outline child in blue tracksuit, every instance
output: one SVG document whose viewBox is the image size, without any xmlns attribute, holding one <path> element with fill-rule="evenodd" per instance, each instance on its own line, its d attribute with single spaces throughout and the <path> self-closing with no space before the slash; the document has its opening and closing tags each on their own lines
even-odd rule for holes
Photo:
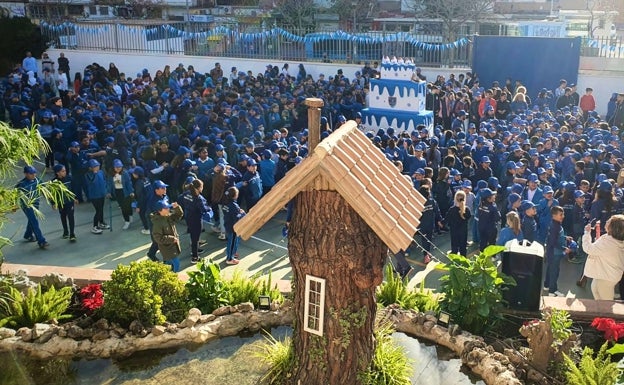
<svg viewBox="0 0 624 385">
<path fill-rule="evenodd" d="M 136 204 L 135 211 L 138 213 L 142 223 L 143 228 L 140 232 L 145 235 L 150 235 L 149 224 L 149 213 L 147 209 L 147 202 L 149 194 L 153 194 L 153 192 L 150 180 L 145 177 L 144 168 L 138 166 L 131 170 L 134 180 L 133 186 L 134 190 L 134 197 Z"/>
<path fill-rule="evenodd" d="M 569 253 L 567 246 L 567 238 L 565 235 L 562 224 L 565 216 L 563 207 L 558 206 L 554 206 L 550 209 L 552 219 L 549 228 L 546 244 L 545 254 L 546 260 L 546 274 L 544 286 L 549 292 L 549 296 L 558 297 L 566 296 L 558 290 L 557 283 L 559 275 L 561 261 L 565 255 Z"/>
<path fill-rule="evenodd" d="M 225 195 L 228 203 L 222 207 L 227 244 L 226 249 L 226 264 L 234 265 L 240 262 L 237 258 L 237 252 L 240 239 L 234 231 L 233 227 L 237 221 L 245 215 L 245 211 L 241 209 L 237 202 L 239 191 L 236 187 L 231 187 L 226 190 Z"/>
<path fill-rule="evenodd" d="M 480 191 L 481 200 L 478 211 L 479 213 L 479 224 L 478 226 L 480 242 L 480 250 L 483 251 L 487 246 L 496 244 L 497 236 L 497 229 L 501 221 L 501 215 L 495 203 L 494 202 L 497 194 L 488 188 L 486 188 Z"/>
<path fill-rule="evenodd" d="M 247 170 L 243 175 L 242 180 L 235 185 L 242 192 L 244 200 L 248 211 L 250 209 L 261 199 L 263 191 L 261 178 L 257 170 L 257 162 L 253 159 L 249 159 L 246 166 Z"/>
<path fill-rule="evenodd" d="M 36 176 L 37 170 L 32 166 L 28 165 L 24 167 L 24 178 L 17 183 L 16 188 L 20 190 L 25 196 L 23 199 L 20 199 L 20 206 L 27 218 L 28 223 L 24 235 L 24 239 L 28 242 L 32 242 L 36 241 L 41 249 L 45 249 L 49 245 L 42 233 L 40 229 L 39 222 L 34 210 L 39 208 L 39 196 L 37 188 L 40 182 Z"/>
<path fill-rule="evenodd" d="M 548 228 L 551 222 L 552 218 L 550 211 L 551 207 L 558 206 L 559 202 L 552 196 L 554 195 L 553 190 L 550 186 L 545 186 L 543 190 L 543 196 L 542 200 L 538 203 L 537 207 L 538 227 L 537 232 L 536 241 L 544 245 L 548 234 Z"/>
<path fill-rule="evenodd" d="M 266 195 L 271 189 L 275 184 L 275 178 L 276 166 L 275 162 L 271 159 L 272 155 L 271 150 L 264 150 L 262 154 L 262 159 L 259 163 L 259 172 L 262 183 L 262 196 Z"/>
<path fill-rule="evenodd" d="M 107 180 L 107 195 L 109 198 L 114 197 L 120 207 L 124 221 L 123 231 L 129 228 L 132 217 L 132 201 L 134 198 L 134 191 L 130 173 L 123 169 L 123 162 L 119 159 L 113 159 L 113 168 L 111 174 Z"/>
<path fill-rule="evenodd" d="M 179 202 L 182 206 L 185 214 L 185 218 L 191 243 L 191 264 L 199 263 L 199 241 L 202 230 L 202 221 L 205 215 L 213 213 L 206 200 L 202 195 L 203 187 L 203 183 L 200 179 L 195 179 L 186 185 L 187 189 L 179 198 Z"/>
<path fill-rule="evenodd" d="M 85 189 L 87 198 L 92 204 L 95 210 L 95 213 L 93 219 L 93 227 L 91 231 L 94 234 L 102 234 L 103 230 L 111 228 L 104 221 L 104 204 L 107 191 L 106 183 L 103 171 L 100 168 L 100 164 L 96 159 L 91 159 L 89 162 L 89 170 L 85 175 Z"/>
<path fill-rule="evenodd" d="M 478 214 L 479 216 L 478 210 L 481 200 L 481 191 L 487 187 L 487 182 L 483 180 L 479 180 L 476 185 L 475 192 L 476 192 L 474 196 L 473 203 L 471 207 L 471 211 L 473 214 L 474 221 L 471 223 L 472 229 L 472 238 L 474 243 L 480 243 L 479 233 L 478 228 L 479 223 Z"/>
<path fill-rule="evenodd" d="M 442 227 L 442 219 L 437 202 L 432 198 L 429 186 L 421 186 L 418 190 L 425 199 L 419 226 L 417 232 L 421 237 L 421 242 L 423 250 L 423 262 L 426 264 L 430 262 L 431 258 L 430 252 L 431 248 L 434 230 L 437 226 Z"/>
<path fill-rule="evenodd" d="M 75 228 L 75 220 L 74 216 L 75 198 L 66 197 L 63 202 L 60 202 L 57 207 L 60 215 L 63 232 L 62 239 L 69 239 L 71 243 L 76 241 Z M 56 164 L 53 168 L 55 175 L 52 181 L 56 181 L 64 184 L 71 192 L 72 177 L 67 174 L 67 170 L 63 164 Z"/>
</svg>

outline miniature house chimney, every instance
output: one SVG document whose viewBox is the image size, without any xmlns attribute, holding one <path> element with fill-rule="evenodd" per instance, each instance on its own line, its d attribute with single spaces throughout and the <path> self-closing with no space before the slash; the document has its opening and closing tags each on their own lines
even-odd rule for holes
<svg viewBox="0 0 624 385">
<path fill-rule="evenodd" d="M 305 101 L 305 105 L 309 106 L 308 113 L 308 151 L 312 152 L 320 142 L 320 138 L 321 134 L 320 129 L 320 121 L 321 109 L 324 105 L 323 99 L 317 98 L 307 98 Z"/>
</svg>

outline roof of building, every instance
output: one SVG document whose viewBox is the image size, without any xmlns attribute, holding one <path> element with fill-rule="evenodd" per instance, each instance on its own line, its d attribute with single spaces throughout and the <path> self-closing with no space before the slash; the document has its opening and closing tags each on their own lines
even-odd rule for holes
<svg viewBox="0 0 624 385">
<path fill-rule="evenodd" d="M 321 142 L 308 157 L 292 170 L 235 225 L 235 232 L 244 239 L 248 239 L 282 208 L 302 190 L 332 190 L 337 191 L 389 248 L 394 253 L 404 250 L 410 245 L 417 228 L 425 200 L 414 188 L 410 176 L 402 175 L 394 164 L 359 130 L 354 121 L 349 121 Z"/>
</svg>

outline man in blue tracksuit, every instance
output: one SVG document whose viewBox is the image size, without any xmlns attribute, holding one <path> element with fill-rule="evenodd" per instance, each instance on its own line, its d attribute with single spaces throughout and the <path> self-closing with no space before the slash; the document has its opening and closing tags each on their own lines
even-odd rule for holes
<svg viewBox="0 0 624 385">
<path fill-rule="evenodd" d="M 152 184 L 153 190 L 147 193 L 147 214 L 148 216 L 152 213 L 159 211 L 159 201 L 164 201 L 168 202 L 168 198 L 166 194 L 168 185 L 160 180 L 157 180 Z M 152 229 L 152 224 L 150 220 L 149 223 L 150 234 L 152 238 L 152 243 L 148 251 L 147 256 L 153 261 L 158 261 L 156 254 L 159 248 L 151 233 Z"/>
<path fill-rule="evenodd" d="M 23 237 L 27 242 L 32 242 L 36 241 L 41 249 L 46 248 L 49 244 L 41 232 L 38 220 L 34 210 L 39 208 L 39 194 L 37 190 L 40 181 L 36 177 L 37 170 L 32 166 L 28 165 L 24 167 L 24 178 L 17 183 L 16 188 L 19 189 L 23 196 L 20 200 L 20 206 L 28 221 L 26 230 Z"/>
<path fill-rule="evenodd" d="M 478 228 L 479 232 L 480 246 L 480 250 L 483 251 L 487 246 L 496 244 L 497 234 L 497 229 L 501 221 L 501 215 L 495 203 L 494 202 L 496 193 L 489 188 L 485 188 L 480 192 L 481 200 L 478 210 L 479 214 Z"/>
</svg>

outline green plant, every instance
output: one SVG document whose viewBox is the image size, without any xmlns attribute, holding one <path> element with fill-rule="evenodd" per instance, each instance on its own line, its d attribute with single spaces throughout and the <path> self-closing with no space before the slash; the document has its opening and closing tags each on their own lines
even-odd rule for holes
<svg viewBox="0 0 624 385">
<path fill-rule="evenodd" d="M 572 333 L 571 329 L 573 322 L 569 314 L 566 310 L 560 310 L 555 308 L 551 308 L 550 319 L 550 325 L 554 340 L 557 341 L 563 341 L 568 340 Z"/>
<path fill-rule="evenodd" d="M 24 296 L 19 290 L 11 285 L 8 290 L 8 300 L 5 306 L 0 311 L 0 326 L 6 325 L 17 328 L 22 327 L 32 327 L 36 323 L 48 322 L 53 319 L 59 320 L 72 317 L 64 314 L 68 308 L 73 292 L 72 288 L 67 287 L 57 290 L 52 287 L 44 292 L 39 284 L 36 290 L 30 287 Z"/>
<path fill-rule="evenodd" d="M 190 305 L 199 309 L 204 313 L 210 313 L 221 306 L 229 304 L 226 282 L 220 277 L 220 269 L 217 263 L 201 261 L 197 266 L 197 271 L 188 272 L 189 278 L 186 284 L 188 292 L 188 297 Z"/>
<path fill-rule="evenodd" d="M 268 279 L 263 279 L 257 274 L 250 277 L 246 277 L 238 270 L 235 271 L 232 277 L 226 284 L 228 294 L 229 304 L 234 305 L 246 302 L 250 302 L 257 306 L 259 305 L 259 295 L 265 295 L 270 297 L 272 302 L 283 302 L 283 297 L 276 284 L 272 287 L 272 272 L 269 272 Z"/>
<path fill-rule="evenodd" d="M 417 295 L 407 288 L 407 280 L 402 278 L 395 272 L 390 264 L 387 264 L 385 270 L 385 275 L 386 279 L 377 289 L 377 302 L 384 306 L 387 306 L 393 304 L 397 304 L 404 309 L 416 309 Z"/>
<path fill-rule="evenodd" d="M 394 341 L 391 336 L 394 331 L 390 324 L 384 324 L 377 327 L 375 331 L 376 346 L 372 362 L 367 370 L 359 374 L 359 380 L 364 385 L 407 385 L 411 384 L 410 378 L 413 371 L 413 367 L 412 363 L 408 358 L 404 348 Z"/>
<path fill-rule="evenodd" d="M 451 263 L 440 267 L 449 272 L 441 278 L 441 292 L 445 294 L 441 305 L 444 310 L 450 313 L 459 326 L 468 331 L 477 334 L 481 334 L 502 319 L 500 311 L 504 305 L 503 294 L 506 285 L 515 285 L 515 280 L 498 271 L 492 260 L 493 256 L 504 250 L 503 246 L 489 246 L 472 260 L 460 255 L 448 254 Z"/>
<path fill-rule="evenodd" d="M 104 299 L 104 304 L 100 309 L 101 315 L 108 319 L 127 327 L 132 321 L 137 320 L 146 325 L 162 324 L 168 319 L 173 321 L 181 319 L 188 309 L 186 288 L 169 266 L 151 261 L 133 262 L 128 266 L 120 265 L 111 273 L 111 280 L 103 283 Z"/>
<path fill-rule="evenodd" d="M 611 357 L 607 350 L 608 342 L 604 342 L 595 358 L 593 349 L 585 346 L 578 366 L 569 356 L 564 354 L 564 360 L 566 367 L 565 375 L 567 380 L 567 385 L 614 385 L 617 381 L 620 373 L 617 363 L 611 361 Z"/>
<path fill-rule="evenodd" d="M 278 340 L 270 334 L 266 333 L 264 342 L 254 346 L 250 349 L 250 353 L 255 357 L 260 359 L 263 362 L 269 365 L 269 369 L 259 382 L 263 384 L 273 385 L 281 384 L 292 375 L 292 370 L 296 361 L 294 350 L 293 342 L 290 337 L 285 337 L 284 340 Z"/>
</svg>

